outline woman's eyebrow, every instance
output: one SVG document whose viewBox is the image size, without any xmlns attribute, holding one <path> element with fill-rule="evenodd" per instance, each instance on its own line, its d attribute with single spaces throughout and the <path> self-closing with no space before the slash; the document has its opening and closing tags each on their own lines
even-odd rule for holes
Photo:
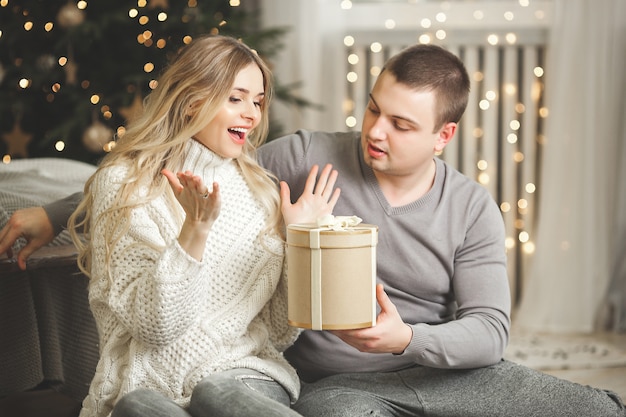
<svg viewBox="0 0 626 417">
<path fill-rule="evenodd" d="M 234 87 L 233 90 L 235 90 L 245 94 L 250 94 L 250 92 L 248 89 L 240 87 Z M 264 91 L 257 93 L 256 97 L 260 97 L 259 96 L 263 97 L 265 96 L 265 92 Z"/>
</svg>

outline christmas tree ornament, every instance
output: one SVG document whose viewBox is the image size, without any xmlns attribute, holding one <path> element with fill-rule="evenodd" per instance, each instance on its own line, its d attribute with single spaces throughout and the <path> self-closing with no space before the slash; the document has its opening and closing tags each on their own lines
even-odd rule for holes
<svg viewBox="0 0 626 417">
<path fill-rule="evenodd" d="M 101 153 L 105 150 L 104 148 L 107 143 L 111 141 L 114 133 L 112 129 L 100 122 L 96 120 L 84 132 L 82 138 L 83 145 L 91 152 L 96 153 Z"/>
<path fill-rule="evenodd" d="M 27 145 L 31 142 L 33 135 L 25 132 L 22 130 L 19 119 L 17 119 L 14 124 L 12 131 L 8 133 L 2 135 L 4 141 L 8 146 L 7 153 L 13 158 L 20 156 L 24 158 L 28 158 L 28 152 Z"/>
<path fill-rule="evenodd" d="M 137 118 L 141 114 L 143 110 L 143 99 L 140 93 L 136 93 L 134 97 L 133 101 L 129 107 L 120 108 L 119 112 L 125 119 L 127 124 L 131 122 Z"/>
<path fill-rule="evenodd" d="M 57 21 L 60 26 L 66 29 L 73 27 L 80 24 L 84 21 L 85 16 L 83 11 L 79 9 L 75 3 L 70 1 L 65 5 L 60 8 L 57 15 Z"/>
</svg>

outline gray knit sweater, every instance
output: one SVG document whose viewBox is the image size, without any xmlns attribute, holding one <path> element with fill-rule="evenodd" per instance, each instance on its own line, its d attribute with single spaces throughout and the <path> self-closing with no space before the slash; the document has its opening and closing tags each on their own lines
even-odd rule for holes
<svg viewBox="0 0 626 417">
<path fill-rule="evenodd" d="M 176 224 L 173 210 L 183 211 L 180 207 L 170 208 L 162 197 L 132 211 L 130 229 L 113 248 L 110 279 L 105 270 L 104 225 L 99 223 L 92 232 L 93 260 L 89 297 L 101 340 L 101 356 L 88 396 L 84 401 L 81 417 L 108 415 L 115 402 L 124 394 L 138 387 L 156 389 L 186 407 L 194 387 L 203 377 L 215 372 L 240 367 L 258 370 L 280 382 L 295 400 L 299 393 L 298 377 L 280 353 L 295 340 L 298 331 L 287 325 L 286 283 L 282 275 L 284 253 L 283 242 L 275 236 L 265 236 L 264 240 L 271 252 L 258 243 L 257 237 L 265 225 L 266 213 L 255 200 L 235 161 L 223 159 L 191 139 L 185 168 L 203 177 L 205 183 L 219 182 L 222 199 L 221 211 L 209 234 L 202 261 L 198 262 L 187 254 L 176 241 L 181 226 Z M 114 167 L 99 171 L 93 184 L 95 217 L 109 207 L 124 178 L 125 167 Z M 162 250 L 152 249 L 151 245 L 158 245 Z"/>
<path fill-rule="evenodd" d="M 413 338 L 403 355 L 361 353 L 328 332 L 305 331 L 285 354 L 304 380 L 312 380 L 328 375 L 345 372 L 384 371 L 399 369 L 416 364 L 440 368 L 473 368 L 492 364 L 500 360 L 508 340 L 510 299 L 506 267 L 503 220 L 497 206 L 487 190 L 436 158 L 436 175 L 432 189 L 420 199 L 401 207 L 391 207 L 382 193 L 372 170 L 363 163 L 359 133 L 333 133 L 300 131 L 287 137 L 272 141 L 259 150 L 260 163 L 290 185 L 293 196 L 300 196 L 310 166 L 332 163 L 339 173 L 337 184 L 341 189 L 341 196 L 334 211 L 334 215 L 358 215 L 364 222 L 379 225 L 379 242 L 377 246 L 377 281 L 382 284 L 406 323 L 412 324 Z"/>
</svg>

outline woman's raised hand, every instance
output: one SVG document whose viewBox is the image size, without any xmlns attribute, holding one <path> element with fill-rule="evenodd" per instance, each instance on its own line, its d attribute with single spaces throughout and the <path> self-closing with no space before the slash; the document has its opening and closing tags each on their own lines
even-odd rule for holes
<svg viewBox="0 0 626 417">
<path fill-rule="evenodd" d="M 165 169 L 160 172 L 167 178 L 177 200 L 185 211 L 186 215 L 178 240 L 182 247 L 194 258 L 201 260 L 209 230 L 219 215 L 221 207 L 221 200 L 218 183 L 214 182 L 211 190 L 204 185 L 201 178 L 189 171 L 174 173 Z"/>
<path fill-rule="evenodd" d="M 161 172 L 168 180 L 175 196 L 187 215 L 192 221 L 199 222 L 207 222 L 211 224 L 217 219 L 221 206 L 219 187 L 217 183 L 212 183 L 212 190 L 209 190 L 203 183 L 202 179 L 198 176 L 189 171 L 183 172 L 179 172 L 175 175 L 170 171 L 165 169 Z"/>
<path fill-rule="evenodd" d="M 308 175 L 302 195 L 298 199 L 293 205 L 291 202 L 290 189 L 286 182 L 282 181 L 280 183 L 281 209 L 284 219 L 286 225 L 298 223 L 311 223 L 327 214 L 331 214 L 340 196 L 340 189 L 334 187 L 338 175 L 337 171 L 332 169 L 332 165 L 327 164 L 320 173 L 319 178 L 317 178 L 319 167 L 314 165 Z"/>
</svg>

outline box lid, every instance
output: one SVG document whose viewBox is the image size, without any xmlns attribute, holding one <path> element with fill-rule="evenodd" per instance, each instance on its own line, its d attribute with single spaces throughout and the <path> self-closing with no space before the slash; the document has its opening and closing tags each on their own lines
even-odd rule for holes
<svg viewBox="0 0 626 417">
<path fill-rule="evenodd" d="M 313 223 L 305 224 L 290 224 L 287 228 L 287 244 L 300 247 L 317 247 L 316 243 L 312 241 L 312 235 L 314 241 L 319 235 L 319 247 L 324 248 L 340 248 L 361 247 L 376 246 L 377 242 L 378 226 L 369 224 L 361 224 L 344 228 L 340 230 L 335 230 L 329 227 L 320 227 Z"/>
</svg>

